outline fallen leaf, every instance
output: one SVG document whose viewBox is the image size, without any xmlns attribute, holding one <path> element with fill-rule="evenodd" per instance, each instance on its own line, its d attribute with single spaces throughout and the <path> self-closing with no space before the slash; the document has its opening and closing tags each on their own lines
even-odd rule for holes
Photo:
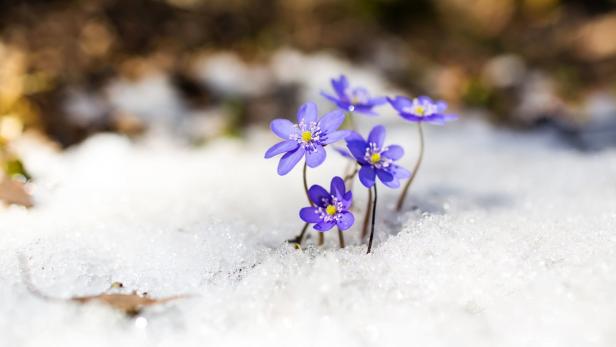
<svg viewBox="0 0 616 347">
<path fill-rule="evenodd" d="M 25 257 L 19 254 L 19 261 L 23 281 L 30 292 L 34 295 L 48 301 L 58 301 L 73 302 L 81 304 L 86 304 L 95 302 L 103 304 L 122 312 L 131 317 L 138 315 L 146 307 L 167 303 L 178 299 L 191 297 L 188 295 L 179 295 L 155 299 L 150 297 L 146 294 L 140 294 L 133 292 L 129 294 L 117 293 L 108 293 L 109 290 L 125 287 L 120 282 L 114 282 L 107 291 L 97 295 L 87 296 L 77 296 L 66 299 L 53 297 L 46 295 L 33 285 L 31 281 L 29 269 Z"/>
<path fill-rule="evenodd" d="M 24 184 L 18 181 L 9 179 L 5 177 L 0 182 L 0 200 L 4 201 L 7 204 L 12 204 L 24 206 L 29 208 L 33 207 L 33 203 L 32 199 L 30 195 L 26 190 Z"/>
</svg>

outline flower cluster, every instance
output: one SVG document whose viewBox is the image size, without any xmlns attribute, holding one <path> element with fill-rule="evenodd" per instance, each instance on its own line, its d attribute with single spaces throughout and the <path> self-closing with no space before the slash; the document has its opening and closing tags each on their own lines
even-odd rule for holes
<svg viewBox="0 0 616 347">
<path fill-rule="evenodd" d="M 442 125 L 458 116 L 445 113 L 448 105 L 442 101 L 434 101 L 425 95 L 412 99 L 403 96 L 389 97 L 373 97 L 364 87 L 352 87 L 345 75 L 330 80 L 334 93 L 320 92 L 323 96 L 338 108 L 319 118 L 317 107 L 313 102 L 304 103 L 297 112 L 297 124 L 287 119 L 276 119 L 271 122 L 270 129 L 283 140 L 274 145 L 266 151 L 265 158 L 269 158 L 282 154 L 278 166 L 278 175 L 287 175 L 304 157 L 303 184 L 310 206 L 299 209 L 299 217 L 306 223 L 300 234 L 294 241 L 300 244 L 309 224 L 313 224 L 314 229 L 320 232 L 326 232 L 337 226 L 341 248 L 345 246 L 342 232 L 351 228 L 356 220 L 351 210 L 353 194 L 347 186 L 351 187 L 354 177 L 358 176 L 362 185 L 369 189 L 369 199 L 372 204 L 372 208 L 367 208 L 363 225 L 367 226 L 370 219 L 372 224 L 368 248 L 370 254 L 374 231 L 377 195 L 377 179 L 388 188 L 399 188 L 402 180 L 407 180 L 397 204 L 397 210 L 401 208 L 408 190 L 420 166 L 423 156 L 424 142 L 421 124 L 426 123 Z M 366 139 L 356 131 L 340 129 L 344 123 L 346 117 L 352 117 L 356 114 L 371 116 L 379 116 L 375 108 L 388 104 L 405 120 L 417 123 L 420 139 L 420 154 L 411 172 L 397 163 L 405 153 L 400 145 L 385 143 L 386 128 L 382 125 L 373 126 Z M 346 142 L 347 150 L 335 149 L 353 162 L 354 171 L 346 174 L 344 179 L 336 175 L 331 181 L 329 191 L 318 185 L 313 185 L 308 189 L 306 169 L 319 167 L 326 159 L 326 147 L 342 140 Z M 362 239 L 366 232 L 365 228 L 362 232 Z M 323 233 L 318 235 L 321 242 Z"/>
</svg>

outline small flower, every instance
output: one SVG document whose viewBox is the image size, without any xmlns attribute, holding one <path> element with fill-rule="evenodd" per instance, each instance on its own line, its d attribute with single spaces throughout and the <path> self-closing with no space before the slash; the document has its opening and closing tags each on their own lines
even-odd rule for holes
<svg viewBox="0 0 616 347">
<path fill-rule="evenodd" d="M 265 154 L 265 158 L 270 158 L 279 154 L 285 153 L 281 158 L 277 170 L 279 175 L 285 175 L 292 170 L 299 161 L 305 156 L 307 165 L 312 168 L 316 167 L 323 163 L 326 157 L 324 146 L 338 141 L 347 136 L 349 132 L 345 130 L 337 130 L 344 121 L 345 117 L 344 113 L 339 110 L 331 111 L 318 120 L 317 106 L 313 103 L 309 102 L 301 106 L 298 111 L 297 118 L 298 124 L 294 124 L 290 121 L 286 119 L 276 119 L 271 122 L 270 128 L 276 135 L 284 140 L 269 148 Z"/>
<path fill-rule="evenodd" d="M 447 121 L 458 119 L 458 116 L 444 113 L 447 107 L 447 103 L 440 101 L 435 102 L 430 98 L 426 96 L 421 96 L 412 100 L 406 97 L 398 96 L 393 99 L 388 97 L 387 99 L 392 106 L 396 109 L 401 117 L 407 120 L 415 122 L 425 122 L 439 125 L 443 125 Z"/>
<path fill-rule="evenodd" d="M 410 172 L 404 168 L 394 163 L 404 155 L 404 151 L 402 147 L 397 145 L 391 145 L 384 147 L 385 133 L 385 129 L 381 124 L 373 128 L 369 134 L 367 142 L 358 133 L 353 133 L 346 138 L 347 143 L 347 147 L 355 159 L 360 165 L 359 177 L 362 184 L 368 188 L 372 187 L 375 183 L 375 177 L 378 177 L 383 184 L 391 188 L 398 188 L 400 185 L 399 179 L 410 178 Z"/>
<path fill-rule="evenodd" d="M 337 226 L 342 230 L 348 230 L 354 223 L 354 216 L 349 210 L 352 203 L 352 191 L 346 191 L 344 182 L 341 177 L 334 177 L 331 182 L 330 192 L 318 185 L 313 185 L 308 191 L 309 198 L 314 203 L 314 207 L 306 207 L 301 209 L 299 215 L 302 220 L 308 223 L 315 223 L 314 229 L 322 232 L 330 230 L 332 227 Z"/>
<path fill-rule="evenodd" d="M 345 75 L 340 75 L 339 79 L 332 79 L 331 81 L 336 97 L 324 92 L 320 94 L 335 104 L 344 111 L 361 113 L 367 115 L 374 116 L 379 115 L 371 109 L 377 106 L 386 103 L 386 97 L 371 97 L 367 90 L 362 87 L 351 88 Z"/>
</svg>

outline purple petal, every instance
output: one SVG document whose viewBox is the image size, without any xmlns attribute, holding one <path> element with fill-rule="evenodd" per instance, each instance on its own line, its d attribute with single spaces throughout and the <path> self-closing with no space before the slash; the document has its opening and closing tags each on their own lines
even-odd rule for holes
<svg viewBox="0 0 616 347">
<path fill-rule="evenodd" d="M 362 166 L 362 167 L 359 172 L 359 178 L 361 182 L 365 187 L 370 188 L 375 184 L 375 170 L 370 166 Z"/>
<path fill-rule="evenodd" d="M 352 200 L 353 196 L 352 191 L 349 191 L 345 193 L 342 199 L 344 209 L 348 209 L 350 208 L 352 204 Z"/>
<path fill-rule="evenodd" d="M 401 96 L 398 96 L 394 98 L 387 98 L 388 102 L 392 105 L 392 107 L 398 111 L 402 111 L 406 108 L 412 106 L 412 102 L 409 98 Z"/>
<path fill-rule="evenodd" d="M 319 231 L 324 232 L 329 230 L 335 226 L 335 223 L 330 221 L 331 222 L 322 222 L 315 224 L 314 229 Z"/>
<path fill-rule="evenodd" d="M 354 157 L 351 154 L 350 152 L 345 149 L 340 147 L 334 146 L 333 145 L 334 150 L 344 157 L 349 159 L 353 159 L 354 161 Z"/>
<path fill-rule="evenodd" d="M 415 115 L 408 113 L 400 111 L 399 114 L 401 117 L 409 121 L 416 122 L 424 122 L 426 121 L 425 117 L 419 117 Z"/>
<path fill-rule="evenodd" d="M 355 159 L 360 162 L 365 162 L 363 158 L 364 158 L 365 152 L 367 147 L 368 147 L 367 143 L 362 140 L 353 140 L 349 141 L 348 136 L 346 140 L 347 142 L 347 147 Z"/>
<path fill-rule="evenodd" d="M 302 220 L 308 223 L 317 223 L 321 221 L 320 214 L 318 210 L 318 208 L 312 207 L 306 207 L 301 209 L 299 215 Z"/>
<path fill-rule="evenodd" d="M 278 169 L 278 174 L 282 176 L 285 175 L 293 169 L 294 167 L 301 159 L 304 156 L 305 152 L 304 148 L 302 146 L 298 146 L 296 150 L 289 152 L 282 156 L 279 162 Z"/>
<path fill-rule="evenodd" d="M 397 145 L 389 145 L 386 150 L 381 153 L 382 156 L 393 160 L 399 160 L 404 154 L 404 150 L 401 146 Z"/>
<path fill-rule="evenodd" d="M 384 185 L 390 188 L 399 188 L 400 186 L 400 184 L 399 180 L 394 178 L 393 180 L 385 182 L 383 182 Z"/>
<path fill-rule="evenodd" d="M 381 181 L 381 182 L 385 183 L 390 182 L 394 180 L 394 175 L 389 172 L 385 170 L 380 169 L 376 169 L 378 170 L 375 170 L 378 177 Z"/>
<path fill-rule="evenodd" d="M 393 165 L 391 169 L 391 171 L 395 178 L 400 179 L 405 179 L 410 177 L 411 176 L 411 172 L 405 168 L 397 165 Z"/>
<path fill-rule="evenodd" d="M 376 106 L 381 105 L 387 103 L 387 98 L 385 97 L 374 97 L 369 100 L 369 104 L 373 106 Z"/>
<path fill-rule="evenodd" d="M 331 80 L 332 86 L 337 95 L 341 98 L 347 98 L 346 91 L 349 85 L 348 80 L 345 75 L 340 75 L 339 79 L 338 80 L 334 79 Z"/>
<path fill-rule="evenodd" d="M 351 132 L 347 130 L 338 130 L 340 131 L 336 131 L 329 133 L 327 133 L 325 138 L 320 142 L 323 144 L 331 144 L 346 138 Z"/>
<path fill-rule="evenodd" d="M 310 196 L 310 200 L 318 206 L 322 207 L 326 207 L 329 203 L 331 198 L 331 195 L 322 187 L 318 185 L 314 185 L 309 188 L 308 193 L 309 198 Z"/>
<path fill-rule="evenodd" d="M 341 212 L 341 216 L 337 223 L 338 227 L 343 231 L 349 229 L 354 223 L 354 218 L 353 214 L 347 211 Z"/>
<path fill-rule="evenodd" d="M 328 113 L 321 118 L 319 122 L 319 126 L 323 132 L 327 133 L 332 132 L 336 130 L 341 126 L 345 119 L 345 114 L 340 110 L 335 110 Z"/>
<path fill-rule="evenodd" d="M 375 143 L 378 148 L 383 148 L 385 137 L 386 132 L 385 127 L 381 125 L 378 125 L 373 128 L 369 134 L 368 139 L 368 143 Z"/>
<path fill-rule="evenodd" d="M 332 179 L 330 186 L 330 191 L 332 195 L 334 195 L 339 198 L 342 199 L 345 193 L 345 189 L 346 189 L 343 179 L 337 176 Z"/>
<path fill-rule="evenodd" d="M 444 113 L 448 106 L 448 104 L 446 102 L 442 101 L 438 101 L 436 104 L 437 109 L 437 113 Z"/>
<path fill-rule="evenodd" d="M 274 119 L 270 124 L 271 130 L 279 137 L 285 140 L 289 140 L 292 134 L 296 133 L 297 129 L 292 122 L 286 119 Z"/>
<path fill-rule="evenodd" d="M 288 141 L 283 141 L 276 144 L 271 147 L 266 151 L 265 156 L 266 159 L 277 155 L 285 152 L 294 151 L 299 145 L 296 141 L 290 140 L 286 140 Z"/>
<path fill-rule="evenodd" d="M 306 162 L 309 167 L 313 168 L 317 167 L 323 163 L 326 158 L 326 152 L 322 145 L 316 145 L 314 150 L 310 150 L 306 152 Z"/>
<path fill-rule="evenodd" d="M 432 99 L 430 97 L 426 96 L 421 96 L 417 97 L 417 101 L 418 100 L 420 105 L 433 105 L 434 103 Z"/>
<path fill-rule="evenodd" d="M 356 105 L 354 106 L 353 107 L 353 112 L 367 116 L 375 117 L 380 115 L 372 110 L 372 106 L 360 105 Z"/>
<path fill-rule="evenodd" d="M 318 117 L 317 108 L 316 104 L 315 104 L 311 102 L 307 102 L 300 107 L 297 115 L 298 123 L 301 123 L 303 120 L 305 124 L 309 124 L 312 122 L 316 122 Z"/>
<path fill-rule="evenodd" d="M 336 97 L 329 94 L 325 92 L 321 91 L 321 93 L 320 94 L 327 99 L 337 105 L 340 100 Z"/>
</svg>

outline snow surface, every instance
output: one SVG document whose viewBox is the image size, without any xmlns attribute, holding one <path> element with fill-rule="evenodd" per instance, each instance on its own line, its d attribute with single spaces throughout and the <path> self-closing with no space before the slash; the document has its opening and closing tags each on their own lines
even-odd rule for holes
<svg viewBox="0 0 616 347">
<path fill-rule="evenodd" d="M 516 133 L 493 129 L 480 123 L 462 121 L 443 127 L 427 127 L 427 154 L 404 213 L 391 213 L 398 192 L 381 186 L 375 249 L 369 256 L 357 240 L 357 228 L 347 233 L 348 248 L 339 250 L 334 232 L 326 235 L 326 247 L 315 248 L 313 236 L 302 252 L 282 242 L 299 232 L 298 210 L 305 205 L 299 165 L 289 176 L 278 177 L 275 172 L 277 160 L 263 160 L 263 152 L 277 140 L 264 130 L 252 130 L 246 140 L 220 140 L 201 148 L 186 148 L 169 139 L 150 139 L 135 143 L 115 135 L 100 135 L 61 155 L 27 142 L 20 147 L 29 169 L 37 179 L 32 189 L 38 206 L 30 211 L 13 206 L 0 212 L 0 346 L 316 346 L 615 346 L 616 338 L 616 150 L 590 154 L 571 151 L 546 135 Z M 33 284 L 48 295 L 63 298 L 101 293 L 114 281 L 122 281 L 128 290 L 146 291 L 155 297 L 186 293 L 194 296 L 144 311 L 134 320 L 104 306 L 41 300 L 27 290 L 20 276 L 18 253 L 28 258 Z M 388 143 L 401 143 L 409 150 L 405 159 L 408 167 L 416 154 L 416 129 L 389 116 Z M 309 172 L 309 182 L 323 184 L 343 169 L 345 162 L 331 150 L 326 164 Z M 365 204 L 365 193 L 358 188 L 356 206 L 359 221 Z"/>
</svg>

